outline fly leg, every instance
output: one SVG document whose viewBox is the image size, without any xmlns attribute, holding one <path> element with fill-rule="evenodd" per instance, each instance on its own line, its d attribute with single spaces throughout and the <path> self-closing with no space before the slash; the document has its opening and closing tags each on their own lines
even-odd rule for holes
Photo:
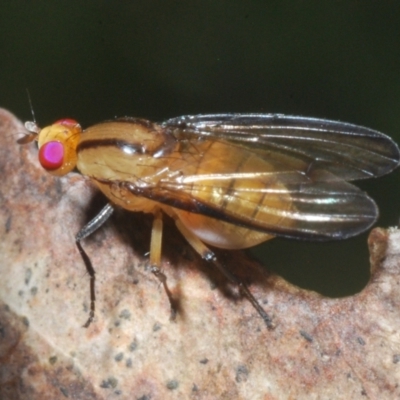
<svg viewBox="0 0 400 400">
<path fill-rule="evenodd" d="M 174 320 L 176 316 L 178 305 L 177 305 L 167 284 L 167 279 L 166 275 L 162 272 L 160 268 L 161 262 L 162 238 L 163 223 L 161 210 L 157 210 L 154 214 L 154 218 L 153 223 L 151 234 L 150 253 L 150 259 L 151 271 L 157 278 L 163 286 L 168 298 L 170 303 L 171 311 L 170 319 Z"/>
<path fill-rule="evenodd" d="M 90 309 L 89 318 L 83 326 L 86 328 L 90 325 L 94 318 L 95 312 L 95 271 L 89 257 L 88 256 L 82 247 L 80 242 L 94 232 L 105 223 L 112 214 L 114 210 L 112 204 L 107 204 L 99 213 L 99 214 L 90 221 L 79 231 L 75 237 L 75 241 L 80 254 L 84 262 L 87 271 L 90 277 Z"/>
<path fill-rule="evenodd" d="M 227 279 L 239 289 L 240 293 L 246 297 L 261 317 L 269 329 L 273 328 L 272 319 L 261 306 L 244 283 L 242 282 L 226 268 L 223 264 L 219 262 L 215 254 L 199 239 L 182 224 L 179 219 L 175 219 L 175 222 L 178 229 L 198 254 L 205 260 L 213 263 Z"/>
</svg>

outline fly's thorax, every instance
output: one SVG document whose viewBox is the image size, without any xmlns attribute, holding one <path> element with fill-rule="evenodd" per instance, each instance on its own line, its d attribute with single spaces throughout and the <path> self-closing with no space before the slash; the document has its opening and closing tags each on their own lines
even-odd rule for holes
<svg viewBox="0 0 400 400">
<path fill-rule="evenodd" d="M 175 139 L 163 128 L 146 120 L 134 119 L 123 119 L 94 125 L 86 130 L 82 136 L 77 149 L 77 167 L 81 173 L 94 179 L 116 181 L 128 181 L 132 182 L 154 176 L 164 163 L 165 157 L 173 151 L 177 145 Z"/>
<path fill-rule="evenodd" d="M 78 146 L 78 153 L 88 149 L 103 148 L 112 146 L 116 146 L 123 152 L 129 155 L 138 154 L 150 155 L 154 157 L 160 156 L 164 153 L 169 151 L 175 140 L 171 134 L 164 128 L 156 124 L 146 120 L 129 118 L 119 119 L 113 121 L 107 121 L 90 127 L 84 131 Z"/>
</svg>

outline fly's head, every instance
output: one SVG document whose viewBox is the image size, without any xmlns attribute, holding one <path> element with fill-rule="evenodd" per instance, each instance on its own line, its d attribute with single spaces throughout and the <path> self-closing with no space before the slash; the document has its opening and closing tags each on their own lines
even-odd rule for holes
<svg viewBox="0 0 400 400">
<path fill-rule="evenodd" d="M 35 140 L 38 142 L 39 150 L 39 162 L 46 171 L 55 176 L 62 176 L 70 172 L 75 168 L 77 160 L 77 148 L 82 130 L 80 124 L 76 121 L 72 119 L 61 119 L 51 125 L 41 129 L 35 122 L 29 121 L 24 124 L 29 133 L 17 141 L 20 145 L 31 142 Z"/>
</svg>

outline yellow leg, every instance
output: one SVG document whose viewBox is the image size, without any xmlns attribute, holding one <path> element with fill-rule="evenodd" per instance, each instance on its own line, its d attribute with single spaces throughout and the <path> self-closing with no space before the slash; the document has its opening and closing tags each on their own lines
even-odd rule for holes
<svg viewBox="0 0 400 400">
<path fill-rule="evenodd" d="M 150 261 L 151 265 L 159 267 L 161 263 L 162 239 L 163 222 L 162 218 L 162 214 L 161 210 L 157 210 L 154 216 L 153 224 L 151 233 L 150 254 Z"/>
<path fill-rule="evenodd" d="M 152 225 L 150 248 L 150 257 L 151 271 L 157 278 L 163 286 L 169 300 L 171 309 L 171 320 L 175 319 L 177 311 L 178 306 L 172 295 L 172 294 L 168 287 L 167 282 L 167 278 L 165 274 L 160 270 L 161 262 L 162 244 L 163 216 L 161 210 L 157 210 L 154 214 L 153 227 Z"/>
</svg>

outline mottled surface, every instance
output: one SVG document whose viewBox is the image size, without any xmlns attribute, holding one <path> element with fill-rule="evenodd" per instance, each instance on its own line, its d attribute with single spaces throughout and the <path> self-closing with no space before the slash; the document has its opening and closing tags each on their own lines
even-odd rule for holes
<svg viewBox="0 0 400 400">
<path fill-rule="evenodd" d="M 391 399 L 400 397 L 400 277 L 400 232 L 375 229 L 370 235 L 370 245 L 373 274 L 370 284 L 358 295 L 343 299 L 326 299 L 314 293 L 296 288 L 277 276 L 263 274 L 254 262 L 241 252 L 228 253 L 226 261 L 235 273 L 248 283 L 252 292 L 273 318 L 275 328 L 269 331 L 246 299 L 240 299 L 219 274 L 197 257 L 170 223 L 166 223 L 163 268 L 174 295 L 179 300 L 180 311 L 175 322 L 170 322 L 168 301 L 159 283 L 147 269 L 145 254 L 148 250 L 151 219 L 141 214 L 118 212 L 107 225 L 83 243 L 97 272 L 96 292 L 97 296 L 95 322 L 87 329 L 81 327 L 88 317 L 89 280 L 74 242 L 74 234 L 102 205 L 86 180 L 74 173 L 63 179 L 49 177 L 40 167 L 36 159 L 37 150 L 31 145 L 17 146 L 15 133 L 24 131 L 22 125 L 5 111 L 0 111 L 0 170 L 2 174 L 0 220 L 0 399 L 8 399 L 254 399 Z"/>
</svg>

